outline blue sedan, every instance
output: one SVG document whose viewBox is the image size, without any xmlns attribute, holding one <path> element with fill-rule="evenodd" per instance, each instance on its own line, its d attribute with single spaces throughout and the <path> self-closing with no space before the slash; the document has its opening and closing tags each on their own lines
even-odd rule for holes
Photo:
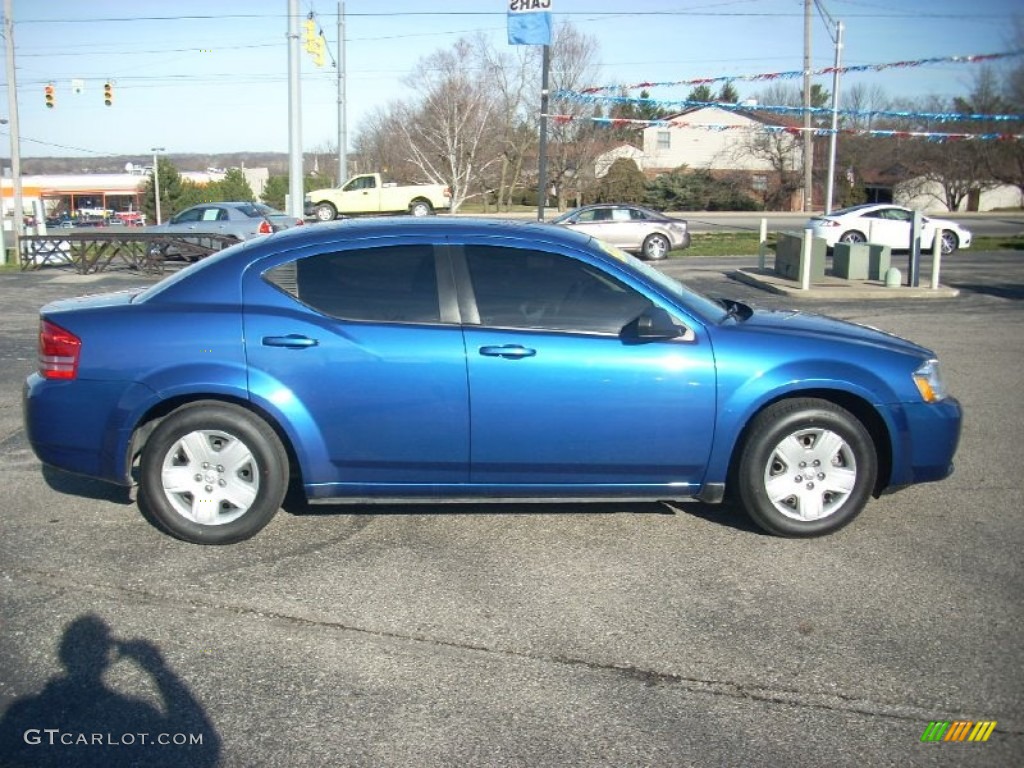
<svg viewBox="0 0 1024 768">
<path fill-rule="evenodd" d="M 122 485 L 138 484 L 140 506 L 171 535 L 194 543 L 225 544 L 250 538 L 271 521 L 290 487 L 314 501 L 699 500 L 713 504 L 732 497 L 763 529 L 781 536 L 817 536 L 849 524 L 874 494 L 915 483 L 941 480 L 950 474 L 961 426 L 960 404 L 947 393 L 933 352 L 878 330 L 799 312 L 759 311 L 738 302 L 709 300 L 622 251 L 572 231 L 536 224 L 444 219 L 347 220 L 281 232 L 229 248 L 145 289 L 59 301 L 41 308 L 38 370 L 25 382 L 24 419 L 35 454 L 48 465 Z"/>
</svg>

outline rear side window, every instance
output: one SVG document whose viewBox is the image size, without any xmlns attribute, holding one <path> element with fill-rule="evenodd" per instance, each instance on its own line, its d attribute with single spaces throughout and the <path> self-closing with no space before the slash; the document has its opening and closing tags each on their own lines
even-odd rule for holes
<svg viewBox="0 0 1024 768">
<path fill-rule="evenodd" d="M 441 322 L 433 245 L 411 245 L 362 249 L 320 254 L 285 264 L 266 272 L 265 279 L 320 313 L 336 318 L 356 321 L 430 323 Z"/>
</svg>

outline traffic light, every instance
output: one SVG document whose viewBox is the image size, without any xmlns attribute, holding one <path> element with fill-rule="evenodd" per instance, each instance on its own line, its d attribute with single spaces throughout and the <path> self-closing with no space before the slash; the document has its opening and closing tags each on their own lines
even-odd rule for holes
<svg viewBox="0 0 1024 768">
<path fill-rule="evenodd" d="M 104 104 L 107 106 L 112 106 L 113 100 L 113 84 L 109 81 L 104 83 L 103 90 L 103 94 Z"/>
<path fill-rule="evenodd" d="M 45 85 L 44 90 L 45 104 L 47 108 L 55 108 L 55 89 L 52 83 Z"/>
<path fill-rule="evenodd" d="M 313 63 L 318 67 L 323 67 L 325 63 L 326 40 L 321 32 L 315 39 L 312 52 L 311 50 Z"/>
<path fill-rule="evenodd" d="M 311 14 L 304 22 L 304 33 L 303 38 L 305 46 L 306 52 L 315 55 L 317 42 L 316 23 Z"/>
</svg>

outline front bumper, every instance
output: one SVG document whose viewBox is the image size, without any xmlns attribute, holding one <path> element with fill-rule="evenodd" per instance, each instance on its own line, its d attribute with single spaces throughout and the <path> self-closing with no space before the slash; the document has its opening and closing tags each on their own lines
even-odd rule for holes
<svg viewBox="0 0 1024 768">
<path fill-rule="evenodd" d="M 939 481 L 951 476 L 954 468 L 953 460 L 959 445 L 962 425 L 962 410 L 959 402 L 954 398 L 948 398 L 940 402 L 932 404 L 918 403 L 904 405 L 896 415 L 896 421 L 899 426 L 899 437 L 896 442 L 889 486 L 898 487 L 919 483 Z"/>
</svg>

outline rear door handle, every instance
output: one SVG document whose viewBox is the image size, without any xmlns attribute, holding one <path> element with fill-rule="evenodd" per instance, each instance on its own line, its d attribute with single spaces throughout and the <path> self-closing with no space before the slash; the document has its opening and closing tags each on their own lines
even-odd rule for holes
<svg viewBox="0 0 1024 768">
<path fill-rule="evenodd" d="M 536 354 L 536 350 L 518 345 L 503 345 L 499 346 L 484 346 L 479 349 L 480 354 L 484 356 L 500 357 L 508 359 L 517 359 L 531 357 Z"/>
<path fill-rule="evenodd" d="M 263 337 L 262 342 L 264 346 L 291 348 L 299 349 L 313 347 L 318 345 L 318 340 L 297 334 L 290 334 L 285 336 L 267 336 Z"/>
</svg>

